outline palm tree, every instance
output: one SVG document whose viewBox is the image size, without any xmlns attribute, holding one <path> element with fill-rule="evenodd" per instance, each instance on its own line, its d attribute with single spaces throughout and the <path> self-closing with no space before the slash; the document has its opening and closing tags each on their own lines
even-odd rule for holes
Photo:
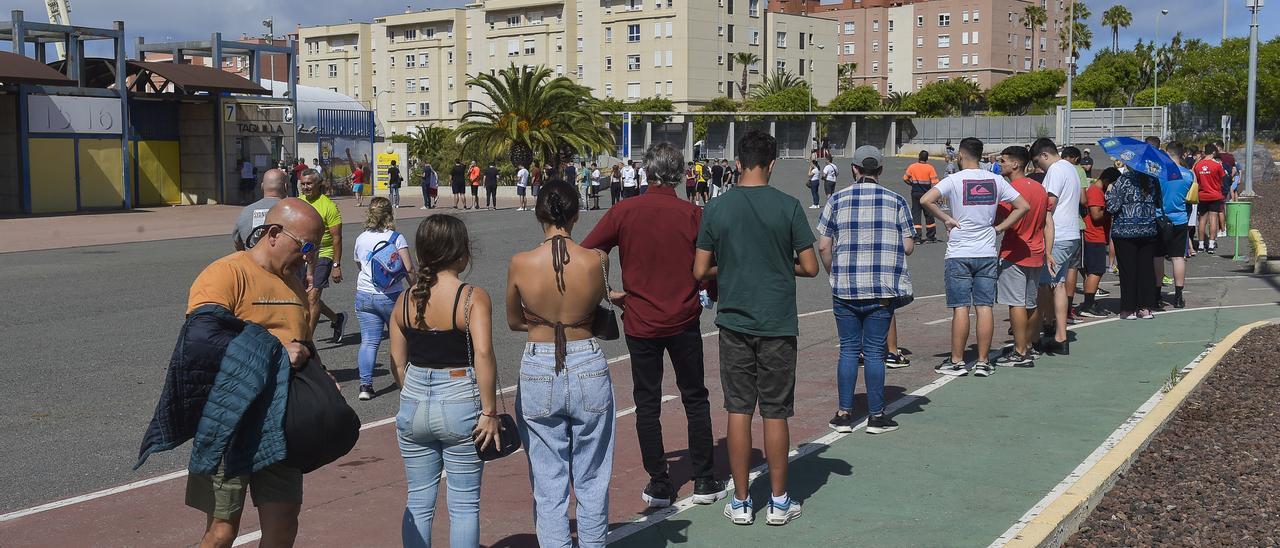
<svg viewBox="0 0 1280 548">
<path fill-rule="evenodd" d="M 749 98 L 754 99 L 758 99 L 795 87 L 803 87 L 808 88 L 809 84 L 788 71 L 779 70 L 767 75 L 766 75 L 761 84 L 751 90 Z"/>
<path fill-rule="evenodd" d="M 985 97 L 985 95 L 980 86 L 975 82 L 966 78 L 951 80 L 952 89 L 955 90 L 958 100 L 959 98 L 961 115 L 965 116 L 971 113 L 974 107 L 982 102 Z"/>
<path fill-rule="evenodd" d="M 883 100 L 884 107 L 888 110 L 895 111 L 902 110 L 902 108 L 912 96 L 911 91 L 905 92 L 894 91 L 889 93 Z"/>
<path fill-rule="evenodd" d="M 1092 14 L 1085 3 L 1078 0 L 1073 2 L 1071 14 L 1073 21 L 1069 25 L 1064 25 L 1060 28 L 1058 37 L 1060 50 L 1068 53 L 1070 59 L 1077 59 L 1079 51 L 1091 49 L 1093 32 L 1087 23 Z M 1068 42 L 1072 42 L 1072 46 L 1069 51 Z M 1070 30 L 1074 27 L 1074 31 Z"/>
<path fill-rule="evenodd" d="M 741 81 L 739 85 L 739 95 L 744 98 L 748 95 L 748 71 L 750 66 L 760 62 L 760 57 L 753 53 L 749 52 L 739 52 L 732 55 L 732 61 L 742 66 L 742 72 Z"/>
<path fill-rule="evenodd" d="M 1128 28 L 1132 23 L 1132 14 L 1124 5 L 1115 5 L 1106 10 L 1101 17 L 1101 24 L 1106 27 L 1110 27 L 1113 35 L 1113 42 L 1112 51 L 1118 51 L 1118 32 L 1120 28 Z"/>
<path fill-rule="evenodd" d="M 1030 38 L 1031 36 L 1033 51 L 1033 67 L 1038 66 L 1038 61 L 1035 57 L 1034 52 L 1038 47 L 1035 37 L 1036 29 L 1047 23 L 1047 14 L 1045 8 L 1037 4 L 1027 4 L 1024 9 L 1024 13 L 1018 21 L 1031 31 Z"/>
<path fill-rule="evenodd" d="M 614 138 L 589 89 L 574 83 L 566 77 L 551 78 L 552 70 L 545 67 L 517 66 L 513 64 L 495 74 L 481 73 L 468 79 L 467 86 L 480 88 L 488 95 L 489 101 L 484 110 L 471 110 L 463 116 L 456 135 L 469 147 L 474 146 L 495 155 L 507 153 L 513 165 L 528 167 L 537 153 L 550 162 L 558 160 L 565 150 L 612 150 Z"/>
<path fill-rule="evenodd" d="M 842 92 L 852 88 L 852 78 L 856 71 L 858 66 L 856 62 L 841 63 L 837 66 L 838 84 L 838 91 Z"/>
</svg>

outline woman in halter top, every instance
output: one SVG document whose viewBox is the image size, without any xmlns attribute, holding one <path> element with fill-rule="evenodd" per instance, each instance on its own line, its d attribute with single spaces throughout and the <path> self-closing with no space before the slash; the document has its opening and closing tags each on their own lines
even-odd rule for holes
<svg viewBox="0 0 1280 548">
<path fill-rule="evenodd" d="M 570 236 L 579 215 L 579 195 L 570 184 L 558 180 L 544 183 L 534 208 L 545 239 L 534 249 L 514 255 L 508 268 L 507 319 L 512 330 L 528 332 L 528 342 L 522 354 L 517 401 L 517 421 L 530 466 L 539 544 L 544 547 L 572 546 L 569 525 L 568 493 L 572 487 L 578 502 L 576 510 L 578 545 L 584 547 L 604 546 L 608 519 L 608 486 L 612 469 L 615 417 L 611 380 L 605 355 L 590 331 L 595 309 L 604 297 L 607 256 L 579 246 Z"/>
</svg>

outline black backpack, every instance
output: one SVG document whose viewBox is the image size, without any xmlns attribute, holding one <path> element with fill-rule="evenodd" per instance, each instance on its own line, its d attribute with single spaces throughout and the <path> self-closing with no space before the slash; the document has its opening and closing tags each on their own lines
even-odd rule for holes
<svg viewBox="0 0 1280 548">
<path fill-rule="evenodd" d="M 342 457 L 352 450 L 359 438 L 360 420 L 356 413 L 348 404 L 325 369 L 313 360 L 301 369 L 291 372 L 288 400 L 284 422 L 287 452 L 283 463 L 307 474 Z"/>
</svg>

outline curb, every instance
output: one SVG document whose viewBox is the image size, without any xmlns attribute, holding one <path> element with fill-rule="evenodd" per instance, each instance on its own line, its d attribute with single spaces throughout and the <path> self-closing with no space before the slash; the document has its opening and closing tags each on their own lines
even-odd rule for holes
<svg viewBox="0 0 1280 548">
<path fill-rule="evenodd" d="M 1280 272 L 1280 265 L 1275 265 L 1268 259 L 1267 246 L 1259 230 L 1255 229 L 1250 229 L 1248 237 L 1253 249 L 1253 269 L 1255 274 L 1264 274 Z"/>
<path fill-rule="evenodd" d="M 1011 547 L 1057 547 L 1063 545 L 1079 527 L 1119 478 L 1132 464 L 1155 436 L 1221 360 L 1243 337 L 1254 329 L 1272 323 L 1264 320 L 1237 328 L 1218 343 L 1197 362 L 1193 363 L 1180 381 L 1165 393 L 1137 424 L 1073 484 L 1034 518 L 1012 539 L 1004 546 Z"/>
</svg>

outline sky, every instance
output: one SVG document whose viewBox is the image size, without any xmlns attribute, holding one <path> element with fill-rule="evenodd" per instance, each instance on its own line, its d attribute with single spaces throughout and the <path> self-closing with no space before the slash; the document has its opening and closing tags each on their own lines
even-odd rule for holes
<svg viewBox="0 0 1280 548">
<path fill-rule="evenodd" d="M 138 35 L 145 37 L 148 43 L 174 40 L 207 40 L 212 32 L 221 31 L 225 39 L 236 39 L 243 33 L 258 35 L 266 33 L 261 20 L 274 17 L 277 35 L 289 32 L 296 26 L 341 23 L 351 20 L 369 22 L 373 17 L 403 12 L 410 5 L 414 10 L 462 6 L 464 0 L 108 0 L 71 0 L 71 22 L 76 25 L 110 27 L 113 20 L 124 20 L 130 53 Z M 1131 27 L 1121 32 L 1120 47 L 1130 47 L 1140 38 L 1149 41 L 1157 36 L 1157 19 L 1161 19 L 1158 39 L 1165 41 L 1180 29 L 1186 38 L 1201 38 L 1214 45 L 1221 40 L 1222 0 L 1094 0 L 1086 2 L 1095 16 L 1089 21 L 1094 30 L 1093 49 L 1083 54 L 1081 63 L 1086 65 L 1095 52 L 1111 45 L 1110 29 L 1100 26 L 1101 13 L 1116 3 L 1126 5 L 1135 17 Z M 1247 37 L 1250 15 L 1244 7 L 1244 0 L 1228 0 L 1227 32 L 1230 37 Z M 1260 39 L 1264 41 L 1274 37 L 1280 28 L 1280 0 L 1274 0 L 1259 13 Z M 44 0 L 8 0 L 8 8 L 24 10 L 27 20 L 46 20 Z M 1159 18 L 1159 9 L 1169 9 L 1169 15 Z"/>
</svg>

